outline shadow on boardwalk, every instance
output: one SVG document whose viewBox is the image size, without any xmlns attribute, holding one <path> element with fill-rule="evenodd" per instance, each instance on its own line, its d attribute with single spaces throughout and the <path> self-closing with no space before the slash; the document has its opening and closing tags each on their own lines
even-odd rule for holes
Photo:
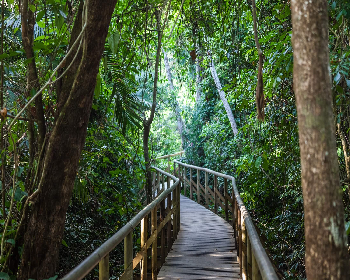
<svg viewBox="0 0 350 280">
<path fill-rule="evenodd" d="M 240 279 L 239 270 L 239 265 L 237 261 L 237 255 L 235 246 L 233 229 L 225 220 L 193 201 L 181 195 L 181 228 L 177 238 L 158 275 L 158 280 L 167 280 L 216 279 Z"/>
</svg>

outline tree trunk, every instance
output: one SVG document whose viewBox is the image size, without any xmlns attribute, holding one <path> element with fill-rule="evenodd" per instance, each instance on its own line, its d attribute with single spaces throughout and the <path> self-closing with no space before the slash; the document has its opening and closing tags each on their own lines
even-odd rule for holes
<svg viewBox="0 0 350 280">
<path fill-rule="evenodd" d="M 313 1 L 291 0 L 292 12 L 293 34 L 292 40 L 294 52 L 294 87 L 297 105 L 302 177 L 304 204 L 306 253 L 305 261 L 308 280 L 337 279 L 350 279 L 349 268 L 349 257 L 346 246 L 347 238 L 345 233 L 344 218 L 344 209 L 342 199 L 342 192 L 340 188 L 339 171 L 336 149 L 335 129 L 333 119 L 331 83 L 329 59 L 328 38 L 328 24 L 327 1 L 323 0 Z"/>
<path fill-rule="evenodd" d="M 87 10 L 87 25 L 84 35 L 82 60 L 78 61 L 79 67 L 71 87 L 64 85 L 63 88 L 68 88 L 69 92 L 68 97 L 58 117 L 48 142 L 47 150 L 45 155 L 42 175 L 35 198 L 32 202 L 31 212 L 26 233 L 25 233 L 22 259 L 18 279 L 45 279 L 55 275 L 61 242 L 63 236 L 66 213 L 71 197 L 80 156 L 85 141 L 86 133 L 93 97 L 97 74 L 112 14 L 117 0 L 107 0 L 103 1 L 89 0 L 85 2 Z"/>
<path fill-rule="evenodd" d="M 201 69 L 200 64 L 199 57 L 197 54 L 196 65 L 196 104 L 198 104 L 200 100 L 202 92 L 201 86 L 202 78 L 201 73 Z"/>
<path fill-rule="evenodd" d="M 184 146 L 185 141 L 183 133 L 185 127 L 184 122 L 181 115 L 181 110 L 176 98 L 175 96 L 174 102 L 175 112 L 177 120 L 177 126 L 179 133 L 181 137 L 182 147 Z M 171 71 L 167 54 L 163 48 L 164 59 L 164 63 L 166 71 L 167 78 L 169 83 L 171 92 L 175 91 L 174 90 L 174 88 Z"/>
<path fill-rule="evenodd" d="M 29 61 L 28 65 L 27 78 L 27 86 L 26 93 L 27 97 L 34 95 L 32 92 L 34 89 L 35 93 L 39 90 L 39 83 L 33 47 L 34 35 L 35 16 L 33 12 L 29 8 L 29 0 L 25 0 L 20 4 L 21 14 L 22 36 L 22 42 L 26 55 L 26 57 Z M 35 108 L 28 108 L 31 113 L 30 119 L 33 117 L 36 121 L 38 125 L 38 149 L 40 152 L 46 133 L 46 127 L 43 106 L 42 97 L 41 93 L 35 100 Z"/>
<path fill-rule="evenodd" d="M 252 6 L 253 22 L 254 36 L 257 49 L 259 57 L 258 76 L 257 80 L 256 95 L 257 116 L 259 121 L 264 121 L 265 116 L 264 109 L 265 105 L 265 101 L 263 89 L 263 59 L 264 61 L 263 54 L 259 41 L 258 36 L 257 27 L 256 6 L 255 0 L 252 0 Z"/>
<path fill-rule="evenodd" d="M 152 182 L 151 165 L 149 153 L 149 146 L 148 148 L 149 140 L 149 136 L 152 122 L 153 122 L 156 106 L 157 89 L 158 77 L 158 69 L 159 65 L 161 48 L 162 32 L 160 28 L 160 12 L 156 11 L 157 28 L 158 36 L 158 42 L 156 55 L 155 70 L 153 90 L 153 98 L 150 116 L 147 120 L 146 117 L 143 122 L 144 129 L 143 140 L 144 157 L 146 166 L 146 185 L 145 187 L 147 203 L 148 205 L 152 200 Z"/>
<path fill-rule="evenodd" d="M 237 126 L 231 109 L 225 96 L 225 92 L 222 89 L 222 87 L 216 71 L 216 69 L 213 61 L 212 59 L 210 66 L 211 73 L 215 83 L 220 96 L 220 98 L 222 101 L 227 114 L 228 118 L 230 122 L 231 126 L 234 135 L 235 137 L 238 133 Z"/>
</svg>

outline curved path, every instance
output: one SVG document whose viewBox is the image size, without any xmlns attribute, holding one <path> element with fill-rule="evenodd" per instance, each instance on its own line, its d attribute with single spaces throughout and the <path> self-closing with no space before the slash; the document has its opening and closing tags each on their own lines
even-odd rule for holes
<svg viewBox="0 0 350 280">
<path fill-rule="evenodd" d="M 240 279 L 239 270 L 239 265 L 237 261 L 237 256 L 234 239 L 234 233 L 232 227 L 223 219 L 204 207 L 189 199 L 181 195 L 180 205 L 181 203 L 181 225 L 179 234 L 158 275 L 158 280 L 190 280 L 194 279 L 198 280 L 205 279 Z"/>
</svg>

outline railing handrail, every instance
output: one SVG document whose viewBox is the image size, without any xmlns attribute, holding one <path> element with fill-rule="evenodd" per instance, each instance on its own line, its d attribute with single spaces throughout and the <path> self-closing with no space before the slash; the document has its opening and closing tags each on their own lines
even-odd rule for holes
<svg viewBox="0 0 350 280">
<path fill-rule="evenodd" d="M 242 214 L 250 241 L 252 250 L 259 268 L 261 275 L 263 279 L 279 279 L 270 260 L 270 259 L 266 253 L 264 248 L 261 242 L 258 234 L 256 230 L 252 219 L 241 198 L 235 182 L 235 178 L 231 176 L 205 168 L 200 167 L 183 163 L 174 159 L 174 163 L 176 163 L 187 168 L 191 168 L 197 170 L 206 172 L 232 181 L 233 191 L 239 208 Z"/>
<path fill-rule="evenodd" d="M 157 160 L 164 159 L 179 155 L 183 154 L 185 151 L 181 151 L 173 154 L 166 155 L 159 157 L 158 157 L 153 160 Z"/>
<path fill-rule="evenodd" d="M 74 280 L 81 279 L 84 277 L 110 252 L 132 231 L 133 231 L 140 222 L 144 218 L 164 199 L 174 190 L 179 183 L 179 179 L 172 175 L 156 167 L 152 167 L 152 168 L 164 175 L 169 177 L 173 179 L 174 181 L 173 185 L 165 190 L 154 200 L 144 208 L 137 214 L 124 226 L 98 248 L 83 261 L 77 266 L 62 278 L 62 280 Z"/>
</svg>

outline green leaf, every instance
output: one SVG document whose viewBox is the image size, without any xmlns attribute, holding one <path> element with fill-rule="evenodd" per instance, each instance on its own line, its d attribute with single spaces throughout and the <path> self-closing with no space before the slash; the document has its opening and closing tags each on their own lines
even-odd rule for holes
<svg viewBox="0 0 350 280">
<path fill-rule="evenodd" d="M 262 161 L 262 157 L 260 155 L 255 162 L 255 167 L 258 168 L 260 167 L 258 166 L 260 166 Z"/>
<path fill-rule="evenodd" d="M 67 15 L 61 10 L 59 10 L 60 15 L 65 19 L 67 18 Z"/>
<path fill-rule="evenodd" d="M 111 50 L 113 54 L 116 54 L 118 50 L 118 46 L 120 39 L 120 35 L 118 31 L 114 32 L 116 33 L 111 34 L 111 35 L 108 40 L 108 44 L 110 45 Z"/>
<path fill-rule="evenodd" d="M 19 165 L 17 173 L 17 177 L 20 177 L 22 174 L 24 170 L 24 167 L 20 166 Z"/>
<path fill-rule="evenodd" d="M 62 239 L 62 245 L 63 245 L 68 248 L 69 247 L 65 240 Z"/>
<path fill-rule="evenodd" d="M 339 72 L 335 75 L 334 80 L 336 83 L 337 85 L 340 80 L 341 76 Z"/>
<path fill-rule="evenodd" d="M 349 89 L 350 87 L 350 80 L 346 80 L 346 82 Z"/>
<path fill-rule="evenodd" d="M 337 85 L 336 88 L 337 92 L 342 93 L 340 94 L 344 93 L 344 92 L 343 88 L 339 85 Z"/>
<path fill-rule="evenodd" d="M 14 198 L 15 200 L 15 201 L 19 202 L 24 198 L 22 197 L 28 196 L 28 193 L 23 191 L 19 188 L 17 188 L 15 194 Z"/>
<path fill-rule="evenodd" d="M 349 235 L 350 235 L 350 221 L 349 221 L 345 224 L 346 234 Z"/>
<path fill-rule="evenodd" d="M 64 23 L 64 18 L 59 14 L 57 15 L 56 15 L 55 19 L 55 23 L 56 27 L 60 30 L 62 27 Z"/>
<path fill-rule="evenodd" d="M 15 240 L 13 239 L 10 239 L 6 240 L 6 242 L 12 244 L 14 247 L 15 245 Z"/>
<path fill-rule="evenodd" d="M 337 16 L 336 19 L 338 21 L 343 14 L 343 10 L 341 11 L 340 12 Z"/>
<path fill-rule="evenodd" d="M 35 6 L 30 4 L 29 7 L 30 11 L 31 10 L 34 14 L 36 10 L 36 7 Z"/>
<path fill-rule="evenodd" d="M 47 49 L 46 45 L 42 42 L 38 41 L 35 41 L 33 47 L 34 50 L 43 50 Z"/>
<path fill-rule="evenodd" d="M 37 15 L 36 22 L 39 22 L 45 15 L 45 10 L 40 11 Z"/>
<path fill-rule="evenodd" d="M 336 7 L 336 1 L 333 1 L 332 6 L 331 6 L 334 11 Z"/>
<path fill-rule="evenodd" d="M 10 276 L 6 273 L 2 272 L 0 272 L 0 280 L 10 280 Z"/>
</svg>

